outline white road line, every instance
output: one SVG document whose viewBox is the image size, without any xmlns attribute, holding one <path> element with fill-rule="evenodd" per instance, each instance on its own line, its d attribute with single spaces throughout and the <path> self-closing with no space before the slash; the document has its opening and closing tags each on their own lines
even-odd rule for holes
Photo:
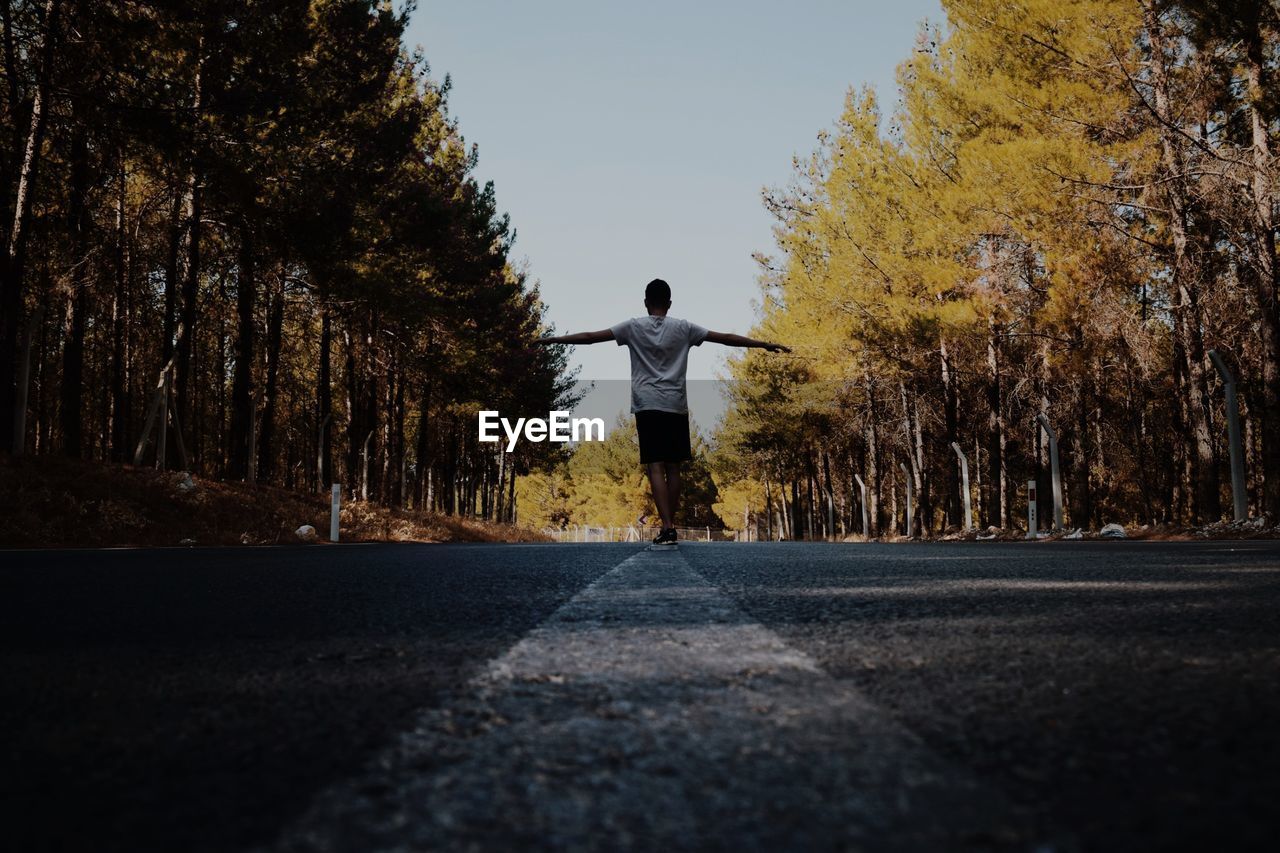
<svg viewBox="0 0 1280 853">
<path fill-rule="evenodd" d="M 749 616 L 688 566 L 680 552 L 640 552 L 603 575 L 487 667 L 455 700 L 428 712 L 362 775 L 318 796 L 305 816 L 281 836 L 278 850 L 701 849 L 761 850 L 852 849 L 882 850 L 1028 848 L 1029 834 L 1001 799 L 966 773 L 944 762 L 850 686 L 828 676 L 815 662 Z"/>
</svg>

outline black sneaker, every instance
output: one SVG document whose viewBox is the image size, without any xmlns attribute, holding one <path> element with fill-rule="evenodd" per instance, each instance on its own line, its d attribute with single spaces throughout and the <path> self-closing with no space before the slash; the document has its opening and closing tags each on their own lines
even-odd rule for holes
<svg viewBox="0 0 1280 853">
<path fill-rule="evenodd" d="M 653 541 L 653 545 L 676 544 L 678 536 L 676 528 L 673 527 L 669 528 L 663 528 L 659 534 Z"/>
</svg>

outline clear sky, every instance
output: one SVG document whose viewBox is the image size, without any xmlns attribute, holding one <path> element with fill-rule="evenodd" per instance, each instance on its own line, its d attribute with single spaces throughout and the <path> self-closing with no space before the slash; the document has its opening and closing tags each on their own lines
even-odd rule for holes
<svg viewBox="0 0 1280 853">
<path fill-rule="evenodd" d="M 531 276 L 539 281 L 558 333 L 600 329 L 643 312 L 643 285 L 654 277 L 666 278 L 674 290 L 672 313 L 718 331 L 747 333 L 753 323 L 757 273 L 752 251 L 773 252 L 770 219 L 761 205 L 761 189 L 788 182 L 793 156 L 809 154 L 820 130 L 833 125 L 849 86 L 873 85 L 887 110 L 897 100 L 894 67 L 911 54 L 919 21 L 943 19 L 938 0 L 682 0 L 454 0 L 420 0 L 406 40 L 423 47 L 434 77 L 452 76 L 451 108 L 467 140 L 479 144 L 478 178 L 495 182 L 499 208 L 510 213 L 518 235 L 514 257 L 528 260 Z M 575 348 L 570 357 L 584 380 L 629 378 L 626 348 L 602 344 Z M 708 344 L 691 355 L 690 379 L 716 376 L 726 351 Z"/>
</svg>

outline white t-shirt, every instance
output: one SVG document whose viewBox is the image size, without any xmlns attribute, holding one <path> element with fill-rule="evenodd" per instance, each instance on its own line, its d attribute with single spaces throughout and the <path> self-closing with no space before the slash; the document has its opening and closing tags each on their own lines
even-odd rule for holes
<svg viewBox="0 0 1280 853">
<path fill-rule="evenodd" d="M 707 329 L 679 318 L 650 315 L 629 319 L 610 328 L 619 346 L 629 346 L 632 376 L 631 389 L 631 412 L 654 410 L 679 413 L 687 412 L 686 374 L 689 347 L 701 345 L 708 335 Z"/>
</svg>

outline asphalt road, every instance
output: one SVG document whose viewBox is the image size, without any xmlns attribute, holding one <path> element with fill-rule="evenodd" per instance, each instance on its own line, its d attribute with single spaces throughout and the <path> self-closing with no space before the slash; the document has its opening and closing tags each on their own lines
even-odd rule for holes
<svg viewBox="0 0 1280 853">
<path fill-rule="evenodd" d="M 946 847 L 1018 849 L 1273 849 L 1280 836 L 1274 805 L 1280 773 L 1280 542 L 1129 543 L 937 544 L 933 545 L 687 544 L 669 567 L 632 560 L 636 545 L 348 546 L 302 548 L 8 553 L 0 555 L 0 812 L 8 850 L 241 850 L 303 838 L 308 849 L 343 849 L 336 830 L 307 816 L 345 792 L 411 804 L 406 790 L 439 806 L 460 790 L 423 780 L 479 786 L 489 770 L 545 736 L 557 701 L 600 716 L 606 728 L 574 729 L 579 774 L 596 786 L 575 789 L 579 811 L 548 817 L 590 829 L 592 804 L 619 810 L 618 836 L 643 849 L 646 808 L 676 815 L 659 780 L 692 771 L 659 763 L 648 776 L 644 743 L 704 743 L 703 768 L 733 756 L 737 765 L 713 814 L 766 804 L 781 811 L 766 821 L 721 820 L 736 833 L 713 837 L 724 849 L 791 819 L 797 849 Z M 530 846 L 524 803 L 486 826 L 486 846 Z M 912 835 L 904 826 L 940 826 L 980 807 L 1000 803 L 986 830 L 957 835 Z M 920 782 L 886 805 L 908 819 L 859 836 L 852 824 L 876 821 L 876 799 L 908 777 Z M 876 791 L 838 823 L 806 818 L 837 811 L 872 780 Z M 642 744 L 598 761 L 606 740 L 619 734 Z M 579 675 L 617 700 L 569 690 Z M 660 653 L 662 638 L 679 635 L 679 654 Z M 372 765 L 394 782 L 366 783 Z M 521 729 L 535 708 L 546 726 Z M 689 847 L 714 846 L 705 835 L 689 835 Z M 686 804 L 681 820 L 708 820 Z M 473 723 L 454 731 L 465 709 Z"/>
</svg>

